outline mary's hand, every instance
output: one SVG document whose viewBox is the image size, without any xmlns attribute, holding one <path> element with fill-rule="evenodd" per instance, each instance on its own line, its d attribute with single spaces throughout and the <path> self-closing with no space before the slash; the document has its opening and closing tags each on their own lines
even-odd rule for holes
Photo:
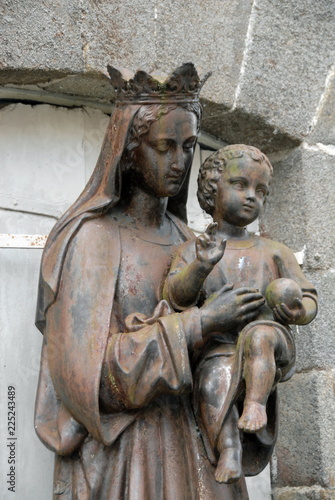
<svg viewBox="0 0 335 500">
<path fill-rule="evenodd" d="M 261 293 L 255 289 L 246 287 L 234 289 L 232 284 L 227 284 L 218 291 L 211 295 L 200 309 L 202 329 L 204 337 L 212 332 L 225 332 L 231 330 L 244 323 L 247 323 L 256 318 L 260 308 L 266 302 Z"/>
</svg>

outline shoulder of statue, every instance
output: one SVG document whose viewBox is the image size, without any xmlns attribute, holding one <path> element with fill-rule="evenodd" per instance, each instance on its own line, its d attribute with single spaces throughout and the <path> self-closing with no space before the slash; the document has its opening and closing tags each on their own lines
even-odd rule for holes
<svg viewBox="0 0 335 500">
<path fill-rule="evenodd" d="M 101 246 L 105 247 L 108 240 L 108 244 L 118 243 L 120 238 L 119 233 L 119 229 L 117 221 L 112 217 L 103 215 L 103 216 L 92 218 L 83 222 L 74 237 L 72 243 L 76 247 L 90 248 L 93 251 Z"/>
<path fill-rule="evenodd" d="M 174 215 L 170 212 L 167 211 L 166 214 L 176 226 L 183 235 L 184 235 L 185 239 L 189 240 L 191 239 L 195 239 L 195 236 L 193 232 L 186 224 L 186 223 Z"/>
<path fill-rule="evenodd" d="M 294 255 L 293 251 L 283 243 L 273 240 L 267 238 L 259 237 L 260 243 L 261 246 L 269 252 L 273 253 L 274 256 L 285 258 L 285 256 L 289 256 Z"/>
</svg>

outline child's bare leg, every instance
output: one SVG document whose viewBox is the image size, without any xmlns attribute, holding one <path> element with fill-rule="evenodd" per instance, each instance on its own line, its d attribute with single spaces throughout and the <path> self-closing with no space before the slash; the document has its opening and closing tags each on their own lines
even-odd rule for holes
<svg viewBox="0 0 335 500">
<path fill-rule="evenodd" d="M 239 432 L 237 425 L 238 415 L 237 409 L 234 405 L 218 437 L 217 448 L 220 454 L 215 473 L 215 480 L 221 483 L 231 483 L 240 479 L 242 472 L 242 467 L 241 463 L 242 457 L 242 449 Z"/>
<path fill-rule="evenodd" d="M 280 341 L 274 328 L 266 325 L 259 325 L 248 332 L 245 342 L 244 357 L 244 377 L 246 385 L 246 393 L 243 412 L 238 422 L 238 427 L 246 432 L 256 432 L 265 427 L 267 423 L 266 404 L 274 382 L 276 371 L 275 352 L 279 346 Z"/>
<path fill-rule="evenodd" d="M 223 408 L 225 407 L 225 401 L 229 390 L 231 375 L 231 371 L 234 363 L 233 356 L 220 356 L 209 358 L 198 367 L 195 374 L 195 384 L 194 389 L 195 395 L 194 406 L 197 419 L 208 455 L 212 463 L 216 463 L 216 456 L 219 455 L 215 475 L 216 481 L 229 483 L 238 480 L 241 476 L 242 472 L 241 467 L 241 458 L 242 452 L 240 438 L 240 433 L 237 427 L 238 416 L 238 412 L 235 406 L 232 407 L 223 427 L 222 423 L 224 416 Z"/>
</svg>

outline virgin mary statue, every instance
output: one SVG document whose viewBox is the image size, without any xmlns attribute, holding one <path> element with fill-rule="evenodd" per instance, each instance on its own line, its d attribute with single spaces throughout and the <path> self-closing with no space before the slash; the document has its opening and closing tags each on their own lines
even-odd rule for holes
<svg viewBox="0 0 335 500">
<path fill-rule="evenodd" d="M 36 404 L 35 429 L 42 442 L 56 454 L 53 498 L 63 500 L 191 500 L 202 499 L 239 500 L 248 498 L 243 477 L 232 485 L 215 482 L 214 469 L 206 455 L 191 406 L 193 352 L 201 346 L 212 325 L 225 320 L 226 306 L 236 302 L 236 296 L 223 294 L 210 304 L 175 313 L 161 297 L 160 287 L 175 248 L 192 235 L 185 223 L 185 206 L 189 172 L 199 129 L 201 113 L 199 94 L 202 84 L 192 63 L 187 63 L 177 69 L 166 79 L 139 71 L 134 76 L 109 67 L 110 78 L 117 92 L 117 104 L 111 118 L 96 167 L 82 194 L 51 230 L 42 258 L 37 313 L 37 326 L 43 334 L 41 368 Z"/>
</svg>

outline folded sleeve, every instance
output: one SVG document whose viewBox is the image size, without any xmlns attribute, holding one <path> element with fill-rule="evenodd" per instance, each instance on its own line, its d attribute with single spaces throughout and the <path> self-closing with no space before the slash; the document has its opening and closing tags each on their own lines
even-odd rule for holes
<svg viewBox="0 0 335 500">
<path fill-rule="evenodd" d="M 183 394 L 191 391 L 193 386 L 190 362 L 190 352 L 202 345 L 201 325 L 199 311 L 196 307 L 182 313 L 172 313 L 166 301 L 162 300 L 157 306 L 152 317 L 148 318 L 141 314 L 130 314 L 125 321 L 125 332 L 112 333 L 108 342 L 102 376 L 102 383 L 103 387 L 100 393 L 104 407 L 111 411 L 124 408 L 126 410 L 141 408 L 160 395 L 169 394 Z"/>
</svg>

